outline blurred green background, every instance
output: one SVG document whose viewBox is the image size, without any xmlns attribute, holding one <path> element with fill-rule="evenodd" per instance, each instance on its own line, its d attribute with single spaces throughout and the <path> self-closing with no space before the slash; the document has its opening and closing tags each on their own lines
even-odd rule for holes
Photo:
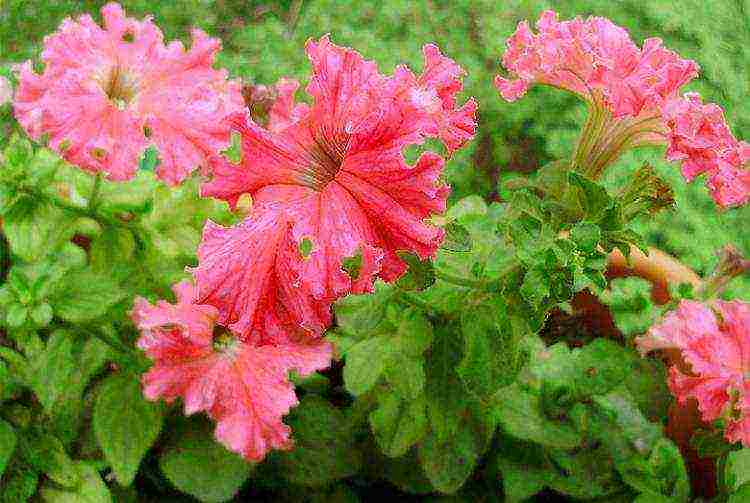
<svg viewBox="0 0 750 503">
<path fill-rule="evenodd" d="M 449 163 L 447 177 L 454 188 L 453 199 L 477 192 L 490 199 L 499 199 L 504 178 L 518 171 L 528 172 L 570 151 L 586 109 L 573 95 L 536 87 L 523 100 L 511 105 L 501 100 L 492 84 L 506 40 L 521 19 L 536 20 L 543 9 L 556 9 L 563 19 L 577 15 L 602 15 L 627 28 L 638 44 L 648 37 L 659 37 L 684 57 L 695 59 L 702 67 L 701 78 L 687 87 L 722 105 L 737 136 L 750 138 L 750 103 L 747 99 L 750 81 L 750 0 L 598 0 L 545 1 L 437 0 L 336 1 L 326 0 L 243 1 L 237 0 L 121 1 L 129 15 L 140 17 L 152 13 L 168 39 L 179 38 L 189 43 L 189 27 L 196 26 L 223 40 L 224 46 L 218 64 L 229 69 L 231 75 L 254 83 L 271 84 L 284 75 L 306 80 L 309 68 L 303 49 L 304 40 L 330 32 L 334 43 L 354 47 L 370 59 L 377 60 L 383 72 L 390 72 L 396 64 L 406 63 L 418 71 L 422 66 L 421 45 L 433 41 L 467 70 L 465 97 L 473 96 L 480 102 L 480 127 L 476 140 Z M 701 181 L 686 186 L 680 177 L 676 166 L 661 161 L 661 148 L 630 153 L 607 174 L 607 182 L 615 188 L 627 173 L 648 158 L 663 176 L 672 182 L 677 194 L 677 209 L 638 224 L 650 243 L 674 254 L 702 274 L 712 268 L 717 248 L 731 242 L 750 255 L 750 207 L 718 214 Z M 56 29 L 62 19 L 86 11 L 97 17 L 103 1 L 73 0 L 42 1 L 26 0 L 0 0 L 0 67 L 38 56 L 44 36 Z M 750 281 L 737 280 L 726 295 L 750 300 Z M 11 126 L 10 106 L 0 107 L 0 134 L 7 135 Z"/>
</svg>

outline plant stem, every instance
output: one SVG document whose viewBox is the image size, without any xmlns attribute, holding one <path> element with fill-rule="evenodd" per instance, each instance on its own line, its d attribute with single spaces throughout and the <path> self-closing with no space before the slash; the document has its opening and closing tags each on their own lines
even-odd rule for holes
<svg viewBox="0 0 750 503">
<path fill-rule="evenodd" d="M 101 173 L 97 173 L 92 190 L 88 203 L 88 207 L 89 211 L 93 212 L 98 204 L 98 200 L 100 193 L 102 181 L 102 177 Z"/>
<path fill-rule="evenodd" d="M 412 293 L 402 290 L 398 290 L 398 298 L 406 303 L 418 308 L 427 312 L 434 312 L 434 309 L 427 303 L 420 299 Z"/>
<path fill-rule="evenodd" d="M 435 273 L 437 278 L 448 283 L 458 286 L 468 288 L 475 288 L 479 289 L 484 290 L 486 286 L 484 281 L 472 279 L 454 275 L 440 270 L 436 270 Z"/>
</svg>

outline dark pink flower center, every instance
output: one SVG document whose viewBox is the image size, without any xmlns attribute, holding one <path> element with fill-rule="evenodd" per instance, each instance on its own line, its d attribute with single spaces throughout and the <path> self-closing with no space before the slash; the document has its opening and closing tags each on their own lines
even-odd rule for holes
<svg viewBox="0 0 750 503">
<path fill-rule="evenodd" d="M 312 132 L 313 141 L 307 152 L 310 161 L 309 168 L 303 176 L 303 183 L 316 190 L 321 191 L 334 179 L 341 168 L 347 151 L 350 136 L 343 132 L 328 132 L 323 129 L 317 129 Z"/>
</svg>

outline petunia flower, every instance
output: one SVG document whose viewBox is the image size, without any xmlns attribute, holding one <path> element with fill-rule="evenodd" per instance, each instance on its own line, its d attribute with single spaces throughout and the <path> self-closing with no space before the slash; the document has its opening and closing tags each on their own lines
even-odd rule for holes
<svg viewBox="0 0 750 503">
<path fill-rule="evenodd" d="M 660 115 L 664 105 L 678 93 L 679 89 L 697 76 L 699 67 L 694 61 L 683 59 L 677 54 L 665 48 L 659 38 L 646 39 L 641 49 L 634 43 L 626 30 L 601 17 L 578 18 L 560 22 L 555 11 L 544 11 L 536 25 L 537 33 L 533 33 L 526 21 L 519 23 L 516 31 L 507 41 L 507 50 L 501 60 L 511 77 L 496 76 L 495 85 L 507 101 L 517 101 L 533 84 L 544 84 L 564 89 L 579 95 L 590 105 L 589 117 L 574 155 L 574 163 L 585 170 L 589 176 L 596 178 L 625 150 L 639 145 L 664 142 L 664 126 Z"/>
<path fill-rule="evenodd" d="M 39 141 L 45 134 L 49 139 L 49 146 L 70 162 L 90 172 L 101 172 L 114 180 L 128 180 L 136 173 L 141 155 L 151 143 L 159 150 L 161 162 L 156 174 L 170 184 L 180 183 L 196 168 L 207 168 L 207 157 L 229 146 L 229 126 L 221 120 L 229 114 L 243 110 L 244 106 L 239 82 L 227 80 L 227 71 L 211 68 L 221 43 L 197 29 L 192 32 L 193 46 L 187 51 L 178 40 L 165 45 L 162 33 L 148 16 L 142 22 L 126 16 L 120 4 L 110 3 L 101 8 L 105 27 L 101 27 L 88 15 L 63 21 L 58 31 L 45 38 L 42 57 L 45 67 L 42 74 L 35 73 L 30 60 L 21 67 L 14 105 L 16 118 L 32 138 Z"/>
<path fill-rule="evenodd" d="M 182 398 L 186 415 L 204 411 L 217 422 L 216 439 L 250 461 L 261 461 L 271 449 L 290 449 L 293 443 L 290 428 L 281 420 L 298 402 L 288 375 L 292 370 L 304 376 L 329 366 L 332 355 L 331 345 L 320 339 L 300 338 L 276 323 L 262 337 L 251 340 L 240 338 L 215 323 L 217 311 L 214 307 L 194 303 L 196 288 L 187 281 L 174 286 L 177 304 L 160 301 L 154 306 L 141 297 L 136 299 L 132 315 L 134 321 L 142 333 L 137 345 L 154 361 L 153 367 L 143 375 L 144 394 L 149 400 L 163 399 L 168 402 Z"/>
<path fill-rule="evenodd" d="M 390 78 L 381 74 L 374 63 L 363 59 L 356 51 L 331 44 L 327 36 L 307 43 L 306 50 L 314 71 L 306 91 L 313 97 L 310 105 L 296 104 L 292 98 L 298 83 L 284 80 L 278 85 L 279 98 L 270 111 L 268 129 L 241 115 L 233 117 L 233 126 L 242 136 L 242 160 L 238 166 L 219 156 L 213 158 L 213 179 L 203 186 L 203 195 L 225 199 L 233 205 L 252 198 L 252 214 L 242 223 L 229 229 L 208 222 L 198 251 L 199 265 L 193 270 L 201 301 L 219 308 L 219 321 L 242 335 L 261 330 L 269 298 L 276 297 L 294 321 L 315 334 L 330 324 L 330 302 L 348 293 L 371 291 L 376 276 L 392 282 L 407 269 L 398 252 L 412 252 L 423 258 L 433 257 L 444 236 L 443 230 L 426 222 L 427 217 L 444 211 L 449 188 L 438 180 L 445 162 L 439 155 L 425 151 L 413 166 L 406 162 L 402 150 L 429 137 L 441 139 L 449 153 L 461 147 L 474 135 L 476 103 L 472 100 L 457 109 L 455 96 L 461 89 L 462 69 L 432 45 L 424 47 L 425 67 L 421 76 L 400 65 Z"/>
<path fill-rule="evenodd" d="M 680 350 L 683 359 L 690 369 L 690 373 L 686 374 L 675 366 L 670 367 L 669 378 L 669 387 L 680 403 L 686 403 L 688 399 L 696 399 L 703 420 L 707 422 L 723 419 L 726 426 L 725 435 L 730 442 L 740 442 L 750 448 L 750 304 L 739 301 L 714 301 L 709 305 L 684 299 L 675 311 L 668 313 L 662 322 L 652 328 L 648 334 L 635 340 L 643 354 L 655 349 L 673 348 Z"/>
<path fill-rule="evenodd" d="M 739 206 L 747 203 L 750 198 L 750 144 L 736 139 L 727 125 L 722 108 L 714 103 L 704 104 L 697 93 L 687 93 L 681 98 L 671 100 L 664 108 L 663 116 L 668 129 L 668 145 L 666 156 L 668 160 L 680 162 L 682 167 L 682 174 L 688 182 L 704 173 L 707 177 L 706 182 L 715 201 L 721 207 Z"/>
</svg>

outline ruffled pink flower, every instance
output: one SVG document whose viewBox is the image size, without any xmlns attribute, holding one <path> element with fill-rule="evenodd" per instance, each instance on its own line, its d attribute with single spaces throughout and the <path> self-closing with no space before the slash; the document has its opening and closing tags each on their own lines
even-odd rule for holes
<svg viewBox="0 0 750 503">
<path fill-rule="evenodd" d="M 536 84 L 547 84 L 574 92 L 591 102 L 603 100 L 610 112 L 616 117 L 628 116 L 633 117 L 660 109 L 666 100 L 675 95 L 679 88 L 697 76 L 698 66 L 695 62 L 681 58 L 675 53 L 663 47 L 661 40 L 656 38 L 646 39 L 642 49 L 634 44 L 626 30 L 601 17 L 578 18 L 560 22 L 555 11 L 544 11 L 536 25 L 537 33 L 533 33 L 526 21 L 519 23 L 516 32 L 507 40 L 507 49 L 502 60 L 504 67 L 514 76 L 509 79 L 498 75 L 494 83 L 507 101 L 514 101 L 524 95 L 530 86 Z"/>
<path fill-rule="evenodd" d="M 374 62 L 366 61 L 354 50 L 335 46 L 326 37 L 307 43 L 306 51 L 314 69 L 307 91 L 313 98 L 311 106 L 293 103 L 294 81 L 281 82 L 279 99 L 272 109 L 268 130 L 239 114 L 232 123 L 242 137 L 242 162 L 237 166 L 221 157 L 214 158 L 213 179 L 203 187 L 203 195 L 221 198 L 235 205 L 242 194 L 252 195 L 253 213 L 244 223 L 228 229 L 208 222 L 198 253 L 199 264 L 194 273 L 201 301 L 219 307 L 221 322 L 243 335 L 261 329 L 268 299 L 275 298 L 300 325 L 317 334 L 330 323 L 330 302 L 348 293 L 371 291 L 375 276 L 391 282 L 405 271 L 406 265 L 396 252 L 405 250 L 424 258 L 434 256 L 445 232 L 424 222 L 431 214 L 444 212 L 449 189 L 439 181 L 444 162 L 439 155 L 426 151 L 412 167 L 401 154 L 405 146 L 421 143 L 426 137 L 439 137 L 450 152 L 461 147 L 474 135 L 476 103 L 472 100 L 457 109 L 455 96 L 461 89 L 462 69 L 431 45 L 424 47 L 425 68 L 419 77 L 401 65 L 390 78 L 379 73 Z"/>
<path fill-rule="evenodd" d="M 193 46 L 187 51 L 179 40 L 165 45 L 162 33 L 148 17 L 141 21 L 126 17 L 121 5 L 110 3 L 102 8 L 103 29 L 89 15 L 64 20 L 59 30 L 45 39 L 42 59 L 46 66 L 41 76 L 33 71 L 31 62 L 25 63 L 20 71 L 20 81 L 14 104 L 16 117 L 30 136 L 39 141 L 44 133 L 49 136 L 49 145 L 67 160 L 88 171 L 104 173 L 114 180 L 126 180 L 134 176 L 141 155 L 150 143 L 158 148 L 161 161 L 156 174 L 171 184 L 179 183 L 198 167 L 207 167 L 207 157 L 229 146 L 229 126 L 221 119 L 244 109 L 239 82 L 227 81 L 227 72 L 211 68 L 221 43 L 199 30 L 193 30 Z"/>
<path fill-rule="evenodd" d="M 533 84 L 545 84 L 564 89 L 579 95 L 587 101 L 591 108 L 589 119 L 573 156 L 573 164 L 594 180 L 627 149 L 643 145 L 664 143 L 666 130 L 661 116 L 662 109 L 668 101 L 677 95 L 679 89 L 697 76 L 699 67 L 694 61 L 685 59 L 664 47 L 661 40 L 656 38 L 647 39 L 641 49 L 634 43 L 626 30 L 601 17 L 578 18 L 560 22 L 555 11 L 544 11 L 536 25 L 537 33 L 533 33 L 526 21 L 519 23 L 516 31 L 507 41 L 507 48 L 502 61 L 512 78 L 497 76 L 494 83 L 505 100 L 514 101 L 523 96 Z"/>
<path fill-rule="evenodd" d="M 732 134 L 720 106 L 712 103 L 704 104 L 697 93 L 687 93 L 684 97 L 671 100 L 664 108 L 663 117 L 668 129 L 668 146 L 666 154 L 667 160 L 681 162 L 683 176 L 689 181 L 702 174 L 706 174 L 708 186 L 715 201 L 722 207 L 738 206 L 747 203 L 750 198 L 750 170 L 747 165 L 750 158 L 750 144 L 737 140 Z"/>
<path fill-rule="evenodd" d="M 217 310 L 211 306 L 194 303 L 196 291 L 192 284 L 184 282 L 174 287 L 178 299 L 175 305 L 160 300 L 155 306 L 140 298 L 136 299 L 132 316 L 142 335 L 137 344 L 155 363 L 143 377 L 144 395 L 151 400 L 161 398 L 168 402 L 182 397 L 186 415 L 204 411 L 217 421 L 216 438 L 230 449 L 253 461 L 261 461 L 271 449 L 289 449 L 292 445 L 291 430 L 281 420 L 298 402 L 288 375 L 291 369 L 304 376 L 329 366 L 332 355 L 332 346 L 323 340 L 306 338 L 302 340 L 275 324 L 261 337 L 251 340 L 242 340 L 215 324 Z"/>
<path fill-rule="evenodd" d="M 690 397 L 697 401 L 703 420 L 708 422 L 723 418 L 726 425 L 725 435 L 728 440 L 750 446 L 750 304 L 739 301 L 716 301 L 709 305 L 693 301 L 682 301 L 676 310 L 668 314 L 661 323 L 653 327 L 647 335 L 635 340 L 642 353 L 661 348 L 675 348 L 681 350 L 683 359 L 691 367 L 691 374 L 687 375 L 674 366 L 670 370 L 669 385 L 672 392 L 683 405 Z"/>
</svg>

